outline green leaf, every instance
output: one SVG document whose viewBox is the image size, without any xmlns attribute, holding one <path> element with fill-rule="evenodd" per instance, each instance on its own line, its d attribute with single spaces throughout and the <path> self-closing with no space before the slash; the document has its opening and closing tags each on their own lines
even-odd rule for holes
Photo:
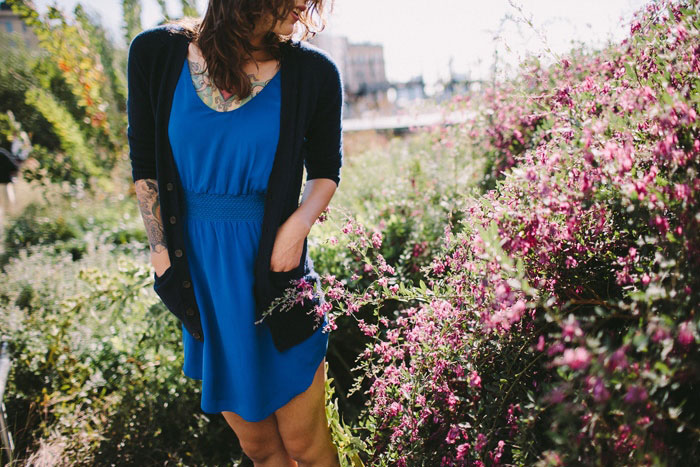
<svg viewBox="0 0 700 467">
<path fill-rule="evenodd" d="M 660 361 L 656 361 L 654 365 L 654 368 L 659 371 L 667 375 L 671 375 L 671 371 L 668 366 L 664 363 Z"/>
</svg>

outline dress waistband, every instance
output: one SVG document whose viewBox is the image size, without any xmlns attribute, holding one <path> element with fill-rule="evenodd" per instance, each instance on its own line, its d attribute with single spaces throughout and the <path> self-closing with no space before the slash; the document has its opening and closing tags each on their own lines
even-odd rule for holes
<svg viewBox="0 0 700 467">
<path fill-rule="evenodd" d="M 238 195 L 207 193 L 184 190 L 186 207 L 185 216 L 191 219 L 214 221 L 262 221 L 264 212 L 265 198 L 265 192 Z"/>
</svg>

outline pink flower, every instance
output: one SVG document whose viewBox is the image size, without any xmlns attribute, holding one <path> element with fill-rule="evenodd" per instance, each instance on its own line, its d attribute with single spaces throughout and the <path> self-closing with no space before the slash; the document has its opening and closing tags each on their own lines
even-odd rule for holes
<svg viewBox="0 0 700 467">
<path fill-rule="evenodd" d="M 492 452 L 494 453 L 489 453 L 489 455 L 493 461 L 494 465 L 498 465 L 502 456 L 505 445 L 505 443 L 503 440 L 499 440 L 496 449 Z"/>
<path fill-rule="evenodd" d="M 638 402 L 642 402 L 647 399 L 647 393 L 646 389 L 642 386 L 638 385 L 634 385 L 629 387 L 627 392 L 624 398 L 625 401 L 633 404 Z"/>
<path fill-rule="evenodd" d="M 689 36 L 687 31 L 683 25 L 678 25 L 676 28 L 675 33 L 678 42 L 680 42 L 686 40 Z"/>
<path fill-rule="evenodd" d="M 544 397 L 545 400 L 552 404 L 557 404 L 563 401 L 566 397 L 567 393 L 565 387 L 559 386 L 554 388 L 548 393 Z"/>
<path fill-rule="evenodd" d="M 587 349 L 580 346 L 574 349 L 568 348 L 564 351 L 563 356 L 555 359 L 555 364 L 569 366 L 573 370 L 584 369 L 589 365 L 591 357 Z"/>
<path fill-rule="evenodd" d="M 458 446 L 457 447 L 457 455 L 455 459 L 460 460 L 464 459 L 470 448 L 471 447 L 469 443 L 464 443 Z"/>
<path fill-rule="evenodd" d="M 402 410 L 402 406 L 400 403 L 396 402 L 392 402 L 388 409 L 387 414 L 392 417 L 397 415 Z"/>
<path fill-rule="evenodd" d="M 608 362 L 607 366 L 610 371 L 614 371 L 617 369 L 623 369 L 627 368 L 628 364 L 626 356 L 627 345 L 624 345 L 619 348 L 608 358 Z"/>
<path fill-rule="evenodd" d="M 456 440 L 459 436 L 460 435 L 459 430 L 456 425 L 452 425 L 445 439 L 445 442 L 449 444 L 454 444 Z"/>
<path fill-rule="evenodd" d="M 540 335 L 538 339 L 538 342 L 536 348 L 540 352 L 544 350 L 545 342 L 544 336 L 542 335 Z"/>
<path fill-rule="evenodd" d="M 547 351 L 547 355 L 550 356 L 559 353 L 563 351 L 565 347 L 563 343 L 558 341 L 550 345 Z"/>
<path fill-rule="evenodd" d="M 658 215 L 655 215 L 652 220 L 652 224 L 655 225 L 661 234 L 666 234 L 667 231 L 668 233 L 669 228 L 669 224 L 668 219 L 662 216 Z"/>
<path fill-rule="evenodd" d="M 648 424 L 651 420 L 650 417 L 646 416 L 643 416 L 638 419 L 636 423 L 641 426 Z"/>
<path fill-rule="evenodd" d="M 321 318 L 322 318 L 332 309 L 332 305 L 328 302 L 324 302 L 324 303 L 315 306 L 314 308 L 315 314 Z"/>
<path fill-rule="evenodd" d="M 648 333 L 650 333 L 653 342 L 657 343 L 671 337 L 670 332 L 666 327 L 658 323 L 654 323 L 649 325 Z"/>
<path fill-rule="evenodd" d="M 477 451 L 481 451 L 485 446 L 487 442 L 487 439 L 485 435 L 481 433 L 480 432 L 477 436 L 477 440 L 474 446 L 474 447 Z"/>
<path fill-rule="evenodd" d="M 472 387 L 476 387 L 481 388 L 481 379 L 476 370 L 475 370 L 471 372 L 469 382 Z"/>
<path fill-rule="evenodd" d="M 451 410 L 452 409 L 456 406 L 457 402 L 458 404 L 458 399 L 456 395 L 452 392 L 450 392 L 447 399 L 447 403 Z"/>
<path fill-rule="evenodd" d="M 374 248 L 380 248 L 380 247 L 382 243 L 382 237 L 380 233 L 378 232 L 374 232 L 372 236 L 372 243 Z"/>
<path fill-rule="evenodd" d="M 610 394 L 606 387 L 603 379 L 599 377 L 592 378 L 591 392 L 595 401 L 598 402 L 604 402 L 610 398 Z"/>
<path fill-rule="evenodd" d="M 678 334 L 677 339 L 679 344 L 684 347 L 688 347 L 695 342 L 695 338 L 693 330 L 694 327 L 692 321 L 685 321 L 679 325 L 678 330 Z"/>
<path fill-rule="evenodd" d="M 565 342 L 571 342 L 574 338 L 581 337 L 583 333 L 577 321 L 571 313 L 564 324 L 562 331 L 562 336 Z"/>
<path fill-rule="evenodd" d="M 691 188 L 687 185 L 678 183 L 674 185 L 673 191 L 673 195 L 675 199 L 679 200 L 684 201 L 688 200 L 691 195 Z"/>
</svg>

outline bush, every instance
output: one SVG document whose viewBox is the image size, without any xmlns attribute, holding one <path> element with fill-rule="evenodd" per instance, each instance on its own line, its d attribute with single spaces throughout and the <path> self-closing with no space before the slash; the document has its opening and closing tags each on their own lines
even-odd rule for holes
<svg viewBox="0 0 700 467">
<path fill-rule="evenodd" d="M 148 251 L 148 241 L 136 202 L 119 193 L 108 194 L 102 201 L 98 196 L 82 190 L 78 187 L 50 188 L 44 193 L 46 200 L 29 203 L 23 211 L 8 219 L 3 241 L 4 253 L 1 264 L 5 264 L 9 257 L 16 257 L 22 249 L 37 245 L 45 245 L 44 254 L 52 251 L 57 255 L 68 253 L 76 260 L 80 259 L 88 249 L 97 244 L 106 245 L 118 252 L 139 254 Z"/>
<path fill-rule="evenodd" d="M 103 244 L 89 251 L 77 262 L 71 256 L 42 253 L 42 246 L 23 251 L 6 266 L 6 278 L 0 286 L 1 307 L 8 312 L 0 325 L 0 333 L 10 340 L 13 364 L 6 396 L 6 404 L 19 456 L 31 464 L 51 454 L 63 464 L 111 464 L 152 465 L 167 462 L 196 464 L 227 463 L 241 455 L 234 435 L 222 417 L 210 417 L 200 412 L 198 384 L 186 378 L 181 370 L 182 360 L 180 330 L 168 311 L 149 289 L 152 284 L 151 269 L 126 257 L 115 255 Z"/>
<path fill-rule="evenodd" d="M 651 3 L 632 20 L 629 39 L 600 53 L 567 57 L 547 70 L 526 63 L 521 81 L 504 86 L 514 98 L 496 88 L 502 107 L 532 118 L 534 110 L 520 105 L 534 91 L 550 122 L 531 131 L 522 150 L 512 151 L 507 170 L 493 172 L 501 163 L 485 164 L 495 188 L 467 199 L 459 226 L 445 225 L 444 241 L 417 282 L 406 280 L 380 252 L 386 240 L 350 217 L 342 242 L 366 265 L 368 280 L 363 285 L 327 274 L 322 278 L 329 303 L 318 312 L 330 311 L 329 327 L 368 308 L 374 311 L 374 321 L 358 316 L 357 325 L 372 341 L 359 357 L 369 398 L 359 421 L 370 445 L 365 457 L 371 465 L 578 465 L 622 463 L 643 466 L 698 456 L 700 407 L 694 394 L 700 381 L 697 308 L 700 291 L 699 179 L 698 80 L 696 52 L 698 45 L 697 1 Z M 518 122 L 503 121 L 502 134 L 522 133 Z M 472 111 L 488 112 L 489 102 L 466 101 Z M 396 310 L 393 317 L 383 313 L 387 306 Z M 485 159 L 502 161 L 486 150 Z M 542 83 L 555 83 L 548 92 Z"/>
</svg>

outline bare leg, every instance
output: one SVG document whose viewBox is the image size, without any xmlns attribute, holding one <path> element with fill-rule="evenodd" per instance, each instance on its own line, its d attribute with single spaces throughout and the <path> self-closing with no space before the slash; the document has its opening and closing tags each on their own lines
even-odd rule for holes
<svg viewBox="0 0 700 467">
<path fill-rule="evenodd" d="M 339 466 L 337 449 L 333 443 L 325 412 L 325 357 L 316 371 L 313 382 L 307 390 L 296 396 L 286 405 L 275 411 L 279 432 L 288 453 L 299 463 L 299 467 L 324 467 Z"/>
<path fill-rule="evenodd" d="M 245 454 L 253 461 L 256 467 L 297 467 L 297 464 L 286 451 L 278 430 L 276 418 L 273 414 L 259 422 L 248 422 L 235 413 L 226 411 L 221 413 L 235 433 Z"/>
</svg>

